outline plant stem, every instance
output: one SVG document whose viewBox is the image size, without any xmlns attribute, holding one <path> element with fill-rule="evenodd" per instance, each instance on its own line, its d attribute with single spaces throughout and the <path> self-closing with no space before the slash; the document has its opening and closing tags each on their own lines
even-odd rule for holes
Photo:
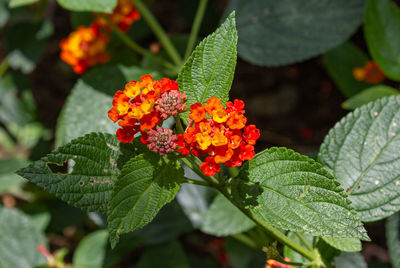
<svg viewBox="0 0 400 268">
<path fill-rule="evenodd" d="M 311 251 L 313 251 L 314 250 L 305 239 L 301 233 L 297 232 L 295 232 L 297 236 L 304 245 Z"/>
<path fill-rule="evenodd" d="M 234 238 L 247 245 L 251 247 L 259 250 L 260 249 L 256 243 L 250 238 L 248 236 L 238 233 L 240 234 L 236 234 L 230 235 Z"/>
<path fill-rule="evenodd" d="M 151 58 L 165 66 L 165 67 L 170 69 L 176 71 L 176 67 L 174 65 L 167 61 L 155 55 L 149 51 L 145 49 L 139 45 L 130 38 L 115 25 L 108 17 L 104 15 L 99 15 L 107 21 L 107 23 L 112 29 L 127 46 L 138 53 L 142 55 L 145 55 L 151 57 Z"/>
<path fill-rule="evenodd" d="M 204 186 L 210 186 L 209 183 L 203 181 L 197 180 L 195 180 L 188 178 L 185 177 L 184 183 L 199 185 Z"/>
<path fill-rule="evenodd" d="M 195 17 L 193 23 L 190 34 L 186 49 L 184 58 L 187 59 L 190 55 L 192 51 L 197 38 L 198 34 L 204 15 L 206 9 L 207 3 L 208 0 L 200 0 Z"/>
<path fill-rule="evenodd" d="M 5 58 L 0 64 L 0 79 L 8 69 L 9 65 L 7 58 Z"/>
<path fill-rule="evenodd" d="M 179 116 L 177 115 L 175 116 L 174 117 L 176 125 L 177 132 L 180 134 L 183 134 L 184 132 L 184 130 Z"/>
<path fill-rule="evenodd" d="M 314 261 L 316 258 L 314 251 L 311 251 L 303 247 L 295 242 L 289 238 L 284 234 L 265 221 L 258 220 L 257 218 L 252 215 L 251 211 L 239 206 L 237 206 L 241 211 L 251 219 L 261 226 L 266 232 L 267 234 L 283 244 L 286 245 L 303 256 L 312 261 Z M 228 198 L 228 200 L 232 200 L 226 188 L 218 188 L 218 190 Z"/>
<path fill-rule="evenodd" d="M 182 64 L 181 59 L 181 58 L 175 47 L 172 43 L 170 39 L 160 25 L 151 12 L 141 0 L 133 0 L 134 3 L 139 12 L 143 18 L 147 23 L 159 40 L 162 44 L 168 54 L 173 61 L 178 67 Z"/>
</svg>

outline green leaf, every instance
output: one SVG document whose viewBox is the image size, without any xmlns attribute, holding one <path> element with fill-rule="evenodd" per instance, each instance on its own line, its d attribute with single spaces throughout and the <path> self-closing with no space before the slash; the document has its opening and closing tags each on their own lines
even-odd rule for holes
<svg viewBox="0 0 400 268">
<path fill-rule="evenodd" d="M 179 242 L 175 241 L 170 242 L 159 245 L 147 248 L 144 252 L 139 261 L 135 266 L 137 268 L 162 267 L 165 268 L 188 268 L 190 267 L 186 256 Z"/>
<path fill-rule="evenodd" d="M 319 156 L 320 161 L 340 182 L 352 202 L 352 206 L 358 213 L 362 221 L 370 222 L 379 220 L 389 216 L 400 209 L 400 170 L 399 140 L 400 128 L 400 96 L 394 96 L 383 98 L 363 106 L 350 113 L 339 122 L 329 132 L 321 146 Z"/>
<path fill-rule="evenodd" d="M 123 89 L 126 83 L 131 80 L 139 80 L 140 76 L 145 74 L 149 74 L 153 75 L 155 79 L 159 76 L 158 74 L 147 70 L 141 69 L 135 66 L 129 67 L 119 65 L 117 66 L 101 66 L 90 71 L 80 79 L 74 87 L 63 108 L 57 124 L 56 141 L 56 145 L 59 146 L 85 134 L 92 132 L 102 132 L 115 134 L 118 125 L 112 122 L 108 117 L 107 112 L 112 106 L 112 98 L 115 92 L 119 89 Z"/>
<path fill-rule="evenodd" d="M 4 158 L 0 159 L 0 193 L 4 193 L 3 192 L 11 189 L 17 187 L 26 181 L 26 180 L 15 174 L 13 173 L 16 171 L 21 168 L 22 168 L 28 164 L 28 162 L 24 160 L 9 158 Z"/>
<path fill-rule="evenodd" d="M 240 171 L 237 179 L 233 180 L 231 187 L 232 194 L 231 199 L 234 203 L 260 224 L 270 224 L 280 229 L 304 232 L 316 236 L 322 235 L 332 237 L 354 237 L 369 240 L 364 228 L 356 214 L 349 205 L 349 201 L 339 184 L 330 173 L 323 168 L 320 164 L 307 157 L 285 148 L 271 148 L 258 154 L 244 165 Z"/>
<path fill-rule="evenodd" d="M 83 1 L 77 0 L 57 0 L 58 3 L 64 8 L 73 11 L 81 11 L 100 12 L 111 13 L 115 7 L 117 3 L 117 0 L 87 0 Z"/>
<path fill-rule="evenodd" d="M 365 38 L 370 52 L 373 58 L 385 74 L 390 78 L 397 81 L 400 81 L 400 51 L 397 49 L 400 45 L 400 39 L 395 37 L 400 29 L 400 9 L 394 1 L 388 0 L 368 0 L 367 2 L 365 15 L 364 32 Z"/>
<path fill-rule="evenodd" d="M 108 212 L 109 220 L 110 239 L 112 247 L 116 246 L 120 234 L 126 233 L 143 227 L 152 221 L 162 207 L 166 204 L 173 200 L 178 191 L 183 180 L 183 171 L 178 161 L 166 156 L 161 158 L 157 155 L 153 153 L 146 153 L 137 156 L 126 163 L 123 168 L 121 174 L 118 178 L 113 188 Z"/>
<path fill-rule="evenodd" d="M 43 25 L 48 24 L 44 22 L 41 24 L 34 24 L 26 22 L 22 22 L 14 25 L 9 28 L 6 35 L 6 45 L 8 52 L 7 59 L 10 67 L 19 70 L 25 74 L 31 73 L 40 59 L 44 51 L 47 42 L 47 38 L 40 35 L 40 31 Z"/>
<path fill-rule="evenodd" d="M 46 261 L 45 257 L 40 254 L 37 250 L 37 246 L 42 245 L 46 245 L 46 240 L 44 234 L 40 232 L 27 216 L 15 209 L 4 208 L 0 208 L 0 267 L 7 267 L 30 268 L 35 266 L 44 265 Z"/>
<path fill-rule="evenodd" d="M 0 0 L 0 28 L 3 28 L 7 23 L 10 16 L 10 13 L 8 9 L 8 0 Z"/>
<path fill-rule="evenodd" d="M 372 101 L 376 101 L 380 98 L 399 94 L 399 91 L 391 87 L 383 85 L 378 85 L 369 88 L 361 92 L 342 103 L 342 108 L 349 110 L 353 110 Z"/>
<path fill-rule="evenodd" d="M 361 251 L 362 247 L 361 242 L 359 239 L 355 238 L 338 238 L 322 237 L 323 240 L 331 246 L 342 251 L 349 252 L 357 252 Z"/>
<path fill-rule="evenodd" d="M 197 46 L 192 54 L 182 68 L 178 76 L 179 87 L 180 91 L 186 93 L 188 98 L 187 103 L 188 106 L 196 102 L 205 103 L 208 98 L 213 97 L 217 97 L 221 99 L 223 103 L 227 102 L 229 98 L 229 93 L 232 83 L 236 64 L 237 54 L 236 48 L 237 46 L 237 33 L 235 25 L 235 15 L 233 12 L 220 27 L 212 34 L 207 37 Z M 187 123 L 188 119 L 188 113 L 185 113 L 183 118 Z"/>
<path fill-rule="evenodd" d="M 88 235 L 80 242 L 74 253 L 73 258 L 73 268 L 102 268 L 104 259 L 105 258 L 108 241 L 108 234 L 107 230 L 99 230 Z"/>
<path fill-rule="evenodd" d="M 76 29 L 80 26 L 85 26 L 87 27 L 91 25 L 95 19 L 95 17 L 94 13 L 90 12 L 70 12 L 70 16 L 71 26 L 75 29 Z"/>
<path fill-rule="evenodd" d="M 335 83 L 346 97 L 350 97 L 360 92 L 364 89 L 370 86 L 370 84 L 358 81 L 354 78 L 353 73 L 353 69 L 363 67 L 368 60 L 369 60 L 367 56 L 363 51 L 353 44 L 349 42 L 346 42 L 325 53 L 323 57 L 323 62 L 330 76 L 331 76 Z"/>
<path fill-rule="evenodd" d="M 276 66 L 288 64 L 311 58 L 325 52 L 341 43 L 352 35 L 363 20 L 364 0 L 320 0 L 316 1 L 302 0 L 279 0 L 231 0 L 227 12 L 237 10 L 237 25 L 239 36 L 238 52 L 241 57 L 249 62 L 265 66 Z"/>
<path fill-rule="evenodd" d="M 386 224 L 386 237 L 388 249 L 389 252 L 392 265 L 393 268 L 399 268 L 400 266 L 400 258 L 399 260 L 400 252 L 400 214 L 396 213 L 389 218 Z"/>
<path fill-rule="evenodd" d="M 338 256 L 335 260 L 335 266 L 339 268 L 343 267 L 350 268 L 367 268 L 368 266 L 367 264 L 360 253 L 352 253 L 342 252 L 339 257 Z"/>
<path fill-rule="evenodd" d="M 207 213 L 201 230 L 206 233 L 217 236 L 226 236 L 243 232 L 247 231 L 256 226 L 256 224 L 244 214 L 228 200 L 221 194 L 216 196 Z"/>
<path fill-rule="evenodd" d="M 26 5 L 27 5 L 38 2 L 38 0 L 10 0 L 9 5 L 10 8 L 14 8 L 19 7 Z"/>
<path fill-rule="evenodd" d="M 266 255 L 262 251 L 248 246 L 230 237 L 226 238 L 226 249 L 228 257 L 230 264 L 233 268 L 261 268 L 265 267 Z"/>
<path fill-rule="evenodd" d="M 133 156 L 143 148 L 135 146 L 138 142 L 131 144 L 121 144 L 114 135 L 102 133 L 91 133 L 74 140 L 64 146 L 58 148 L 51 153 L 27 167 L 20 170 L 17 173 L 27 179 L 50 192 L 69 204 L 88 211 L 98 211 L 102 213 L 106 213 L 113 185 L 120 172 L 119 169 L 125 160 Z"/>
<path fill-rule="evenodd" d="M 285 245 L 284 247 L 284 251 L 283 252 L 285 257 L 289 258 L 292 262 L 298 262 L 305 263 L 309 262 L 309 260 L 289 247 Z M 290 239 L 298 244 L 303 245 L 301 246 L 305 247 L 304 243 L 298 237 L 295 232 L 289 232 L 287 235 L 289 239 Z M 313 236 L 304 234 L 301 234 L 307 243 L 311 246 L 313 245 Z"/>
</svg>

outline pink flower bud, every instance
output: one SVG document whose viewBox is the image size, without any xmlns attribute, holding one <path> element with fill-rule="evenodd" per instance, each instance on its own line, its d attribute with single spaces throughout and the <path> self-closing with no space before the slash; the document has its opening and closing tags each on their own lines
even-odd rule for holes
<svg viewBox="0 0 400 268">
<path fill-rule="evenodd" d="M 181 112 L 183 112 L 186 107 L 187 106 L 183 103 L 185 102 L 187 98 L 186 94 L 181 94 L 179 91 L 175 90 L 171 90 L 173 91 L 168 91 L 162 94 L 160 98 L 157 101 L 157 105 L 155 109 L 160 113 L 162 118 L 166 120 L 169 116 L 173 116 Z"/>
<path fill-rule="evenodd" d="M 147 144 L 148 148 L 154 152 L 159 154 L 162 155 L 172 152 L 176 147 L 177 136 L 172 133 L 174 132 L 170 129 L 160 127 L 156 129 L 152 129 L 147 133 L 148 135 Z"/>
</svg>

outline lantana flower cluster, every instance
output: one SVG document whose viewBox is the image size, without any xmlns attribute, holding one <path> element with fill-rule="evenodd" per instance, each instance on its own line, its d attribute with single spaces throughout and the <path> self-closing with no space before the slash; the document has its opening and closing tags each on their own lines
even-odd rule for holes
<svg viewBox="0 0 400 268">
<path fill-rule="evenodd" d="M 363 67 L 359 67 L 354 69 L 353 71 L 353 75 L 355 79 L 359 81 L 364 82 L 371 84 L 377 84 L 383 81 L 386 77 L 385 75 L 377 64 L 373 61 L 367 61 Z"/>
<path fill-rule="evenodd" d="M 107 23 L 108 22 L 98 14 L 96 14 L 96 18 L 89 27 L 82 26 L 78 27 L 76 31 L 72 32 L 68 37 L 61 40 L 60 44 L 61 52 L 60 57 L 63 61 L 72 66 L 73 70 L 78 74 L 85 72 L 90 67 L 100 63 L 106 63 L 109 59 L 109 55 L 106 50 L 107 45 L 109 42 L 109 32 L 111 29 Z M 139 20 L 140 16 L 131 0 L 119 0 L 112 14 L 105 14 L 120 30 L 126 32 L 134 21 Z"/>
<path fill-rule="evenodd" d="M 180 147 L 177 151 L 184 155 L 191 154 L 198 157 L 205 156 L 205 161 L 199 166 L 205 175 L 212 176 L 216 173 L 220 172 L 222 162 L 228 167 L 234 167 L 241 166 L 243 161 L 252 159 L 255 155 L 254 147 L 256 140 L 260 137 L 260 133 L 255 125 L 246 125 L 247 119 L 244 115 L 244 102 L 237 99 L 232 102 L 227 102 L 225 107 L 219 98 L 214 97 L 207 99 L 207 104 L 195 103 L 190 106 L 190 112 L 189 116 L 191 120 L 184 134 L 178 135 L 178 147 Z"/>
<path fill-rule="evenodd" d="M 120 121 L 118 123 L 121 128 L 118 129 L 116 134 L 118 139 L 122 142 L 127 143 L 132 142 L 136 133 L 141 132 L 141 141 L 145 144 L 149 144 L 149 148 L 154 151 L 160 153 L 168 153 L 175 149 L 176 136 L 173 135 L 172 131 L 166 130 L 160 127 L 156 128 L 164 120 L 171 116 L 175 115 L 179 112 L 183 112 L 186 107 L 184 103 L 187 98 L 185 94 L 181 94 L 178 89 L 178 83 L 165 77 L 160 81 L 154 81 L 152 75 L 145 75 L 140 78 L 141 81 L 132 81 L 126 84 L 124 90 L 117 91 L 112 102 L 113 106 L 108 113 L 109 118 L 114 122 Z"/>
<path fill-rule="evenodd" d="M 120 126 L 116 133 L 118 139 L 125 144 L 133 141 L 136 134 L 141 133 L 141 142 L 147 145 L 149 149 L 161 155 L 173 152 L 177 152 L 185 156 L 189 154 L 205 159 L 199 166 L 205 175 L 212 176 L 221 171 L 221 164 L 225 164 L 226 168 L 241 166 L 243 161 L 250 160 L 255 156 L 254 146 L 261 133 L 254 125 L 247 125 L 244 108 L 244 102 L 237 99 L 223 105 L 221 99 L 215 97 L 209 98 L 205 104 L 195 103 L 190 106 L 189 123 L 184 133 L 176 134 L 170 129 L 160 127 L 162 122 L 166 119 L 179 113 L 185 112 L 187 96 L 179 91 L 177 82 L 166 78 L 159 81 L 154 81 L 152 75 L 144 75 L 137 81 L 132 81 L 126 84 L 124 90 L 117 91 L 112 102 L 113 106 L 108 113 L 109 118 Z"/>
</svg>

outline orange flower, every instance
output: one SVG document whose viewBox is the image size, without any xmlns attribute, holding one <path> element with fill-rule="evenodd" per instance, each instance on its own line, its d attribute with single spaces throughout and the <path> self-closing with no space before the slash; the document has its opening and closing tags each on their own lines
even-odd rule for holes
<svg viewBox="0 0 400 268">
<path fill-rule="evenodd" d="M 177 104 L 172 101 L 165 103 L 158 103 L 157 100 L 164 97 L 174 90 L 176 98 L 181 101 L 186 97 L 178 91 L 178 86 L 176 82 L 165 78 L 160 81 L 153 81 L 152 75 L 143 75 L 140 81 L 131 81 L 126 84 L 123 91 L 120 90 L 115 93 L 112 104 L 114 106 L 108 111 L 108 116 L 114 123 L 118 122 L 121 127 L 117 132 L 117 138 L 122 142 L 132 142 L 136 133 L 140 131 L 142 135 L 141 141 L 146 144 L 147 132 L 153 129 L 172 114 L 183 112 L 184 108 L 180 103 Z M 172 112 L 169 114 L 165 113 L 165 109 Z M 159 104 L 163 106 L 163 109 L 158 109 Z"/>
<path fill-rule="evenodd" d="M 116 7 L 114 9 L 112 14 L 106 14 L 111 21 L 122 31 L 124 32 L 128 31 L 130 26 L 136 21 L 140 19 L 140 13 L 136 10 L 132 0 L 118 0 Z M 109 29 L 107 22 L 104 18 L 98 16 L 95 22 L 102 27 Z"/>
<path fill-rule="evenodd" d="M 284 264 L 275 260 L 269 259 L 267 262 L 266 267 L 264 268 L 293 268 L 295 267 L 287 264 Z M 286 257 L 283 259 L 287 262 L 290 262 L 290 259 Z"/>
<path fill-rule="evenodd" d="M 95 24 L 88 27 L 80 26 L 77 30 L 73 32 L 65 39 L 61 40 L 60 45 L 61 51 L 60 58 L 68 64 L 72 66 L 74 71 L 79 74 L 83 73 L 90 67 L 99 63 L 106 63 L 109 59 L 109 55 L 105 50 L 109 39 L 108 35 L 101 33 L 100 29 Z"/>
<path fill-rule="evenodd" d="M 209 176 L 213 175 L 220 170 L 219 164 L 223 163 L 228 167 L 241 166 L 243 161 L 249 160 L 255 156 L 254 145 L 260 134 L 258 129 L 253 125 L 246 126 L 247 119 L 244 115 L 244 102 L 236 99 L 233 103 L 228 101 L 226 109 L 221 103 L 220 99 L 213 97 L 207 100 L 207 104 L 196 103 L 190 106 L 191 111 L 189 116 L 192 120 L 184 134 L 178 135 L 177 147 L 180 147 L 177 151 L 185 155 L 190 153 L 196 156 L 201 156 L 208 155 L 205 162 L 201 163 L 201 168 L 205 174 Z"/>
<path fill-rule="evenodd" d="M 353 75 L 356 80 L 365 82 L 371 84 L 377 84 L 384 80 L 386 77 L 385 75 L 377 64 L 373 61 L 368 61 L 363 67 L 359 68 L 355 68 L 353 71 Z"/>
</svg>

